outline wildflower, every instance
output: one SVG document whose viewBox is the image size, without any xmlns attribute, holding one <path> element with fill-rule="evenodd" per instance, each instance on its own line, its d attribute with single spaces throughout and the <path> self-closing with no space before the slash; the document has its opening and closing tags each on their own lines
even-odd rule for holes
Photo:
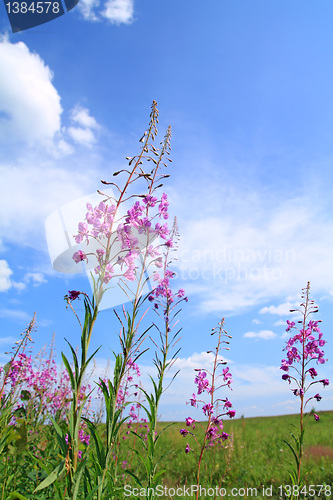
<svg viewBox="0 0 333 500">
<path fill-rule="evenodd" d="M 69 295 L 68 296 L 69 300 L 72 301 L 78 298 L 81 292 L 73 290 L 68 292 Z"/>
<path fill-rule="evenodd" d="M 202 409 L 205 415 L 209 416 L 210 415 L 213 413 L 213 405 L 210 403 L 205 404 L 202 408 Z"/>
<path fill-rule="evenodd" d="M 294 438 L 296 442 L 296 450 L 288 443 L 287 443 L 293 452 L 297 467 L 297 473 L 294 478 L 294 484 L 300 484 L 301 478 L 301 464 L 303 453 L 303 447 L 302 442 L 306 424 L 304 417 L 304 409 L 310 400 L 315 399 L 319 402 L 322 398 L 319 393 L 305 399 L 304 396 L 315 383 L 323 383 L 324 387 L 330 383 L 327 379 L 315 380 L 307 384 L 307 373 L 313 380 L 318 375 L 317 370 L 313 367 L 306 368 L 310 363 L 315 361 L 319 364 L 324 364 L 327 360 L 324 359 L 324 352 L 322 348 L 325 344 L 322 333 L 319 328 L 319 322 L 311 320 L 306 324 L 309 315 L 317 312 L 318 310 L 313 301 L 309 299 L 310 287 L 310 283 L 308 283 L 302 294 L 303 301 L 298 311 L 301 312 L 303 319 L 298 323 L 302 323 L 302 328 L 298 329 L 295 325 L 295 322 L 287 321 L 288 326 L 286 331 L 295 330 L 298 332 L 288 340 L 284 349 L 287 353 L 287 360 L 283 359 L 281 369 L 289 373 L 285 373 L 281 378 L 291 383 L 292 379 L 298 385 L 292 391 L 295 396 L 300 398 L 300 430 L 298 438 Z M 319 420 L 319 416 L 314 414 L 315 420 Z M 294 377 L 288 374 L 293 370 Z M 300 367 L 296 366 L 299 362 Z"/>
<path fill-rule="evenodd" d="M 187 445 L 185 449 L 185 453 L 189 453 L 191 450 L 193 453 L 193 448 L 192 450 L 187 442 Z"/>
<path fill-rule="evenodd" d="M 310 368 L 308 371 L 311 376 L 312 379 L 314 379 L 318 374 L 316 370 L 314 369 L 316 368 Z"/>
<path fill-rule="evenodd" d="M 86 255 L 83 251 L 79 250 L 73 254 L 73 260 L 77 263 L 79 263 L 81 261 L 88 260 Z"/>
<path fill-rule="evenodd" d="M 165 219 L 168 219 L 169 216 L 167 211 L 168 209 L 169 203 L 167 200 L 167 196 L 164 192 L 162 195 L 161 202 L 159 205 L 159 215 Z"/>
<path fill-rule="evenodd" d="M 186 424 L 187 426 L 191 426 L 194 430 L 195 426 L 195 420 L 190 417 L 189 417 L 187 418 L 186 419 Z"/>
<path fill-rule="evenodd" d="M 190 397 L 190 400 L 191 406 L 196 407 L 197 407 L 197 403 L 196 396 L 193 392 L 192 397 L 191 399 Z"/>
<path fill-rule="evenodd" d="M 229 398 L 226 398 L 224 406 L 224 409 L 229 408 L 233 407 L 232 406 L 232 403 L 227 399 Z"/>
<path fill-rule="evenodd" d="M 228 381 L 232 376 L 230 372 L 229 371 L 229 367 L 225 367 L 227 368 L 224 368 L 222 372 L 224 380 L 224 381 Z"/>
<path fill-rule="evenodd" d="M 154 207 L 158 199 L 150 195 L 147 195 L 143 200 L 143 204 L 144 202 L 147 207 Z"/>
<path fill-rule="evenodd" d="M 295 325 L 295 322 L 287 320 L 288 328 L 287 327 L 286 331 L 290 331 Z"/>
<path fill-rule="evenodd" d="M 188 433 L 189 432 L 185 429 L 180 429 L 180 434 L 184 436 L 186 436 Z"/>
</svg>

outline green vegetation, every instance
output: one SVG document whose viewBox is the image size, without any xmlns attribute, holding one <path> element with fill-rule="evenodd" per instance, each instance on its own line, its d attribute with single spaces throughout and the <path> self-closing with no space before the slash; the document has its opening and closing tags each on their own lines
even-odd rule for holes
<svg viewBox="0 0 333 500">
<path fill-rule="evenodd" d="M 271 417 L 243 418 L 232 421 L 225 421 L 225 429 L 232 437 L 232 445 L 225 449 L 217 449 L 209 450 L 204 454 L 201 483 L 202 487 L 221 486 L 229 491 L 233 488 L 257 488 L 258 493 L 257 498 L 269 498 L 261 495 L 263 487 L 273 486 L 273 498 L 280 498 L 278 486 L 291 484 L 286 461 L 292 461 L 291 453 L 283 440 L 289 437 L 289 431 L 294 432 L 294 426 L 298 425 L 300 415 L 286 415 Z M 316 422 L 310 415 L 304 446 L 304 468 L 308 471 L 305 477 L 305 485 L 333 485 L 333 412 L 320 412 L 320 421 Z M 179 432 L 180 428 L 184 427 L 184 423 L 175 423 L 161 435 L 159 447 L 163 450 L 173 448 L 174 452 L 166 457 L 163 462 L 163 467 L 166 471 L 160 482 L 171 488 L 179 486 L 195 484 L 196 480 L 196 463 L 194 455 L 185 453 L 185 448 L 187 441 L 191 445 L 190 436 L 182 437 Z M 131 459 L 131 446 L 128 442 L 127 456 L 122 458 L 130 463 Z M 138 471 L 138 465 L 134 459 L 131 464 L 131 469 Z M 332 498 L 333 494 L 328 496 L 322 494 L 320 498 Z M 243 495 L 235 498 L 251 498 L 251 496 Z M 166 424 L 159 423 L 162 429 Z M 201 432 L 198 428 L 197 435 Z"/>
</svg>

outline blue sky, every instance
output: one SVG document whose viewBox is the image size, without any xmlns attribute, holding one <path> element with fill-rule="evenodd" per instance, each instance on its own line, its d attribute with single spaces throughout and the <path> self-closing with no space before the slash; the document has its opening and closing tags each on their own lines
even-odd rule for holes
<svg viewBox="0 0 333 500">
<path fill-rule="evenodd" d="M 159 131 L 161 140 L 169 123 L 172 127 L 172 160 L 165 188 L 170 200 L 170 212 L 177 216 L 181 237 L 179 252 L 177 286 L 185 289 L 189 299 L 181 314 L 182 336 L 178 379 L 165 394 L 161 410 L 162 419 L 186 418 L 190 409 L 185 405 L 193 391 L 194 368 L 207 367 L 212 328 L 225 316 L 225 329 L 233 336 L 227 356 L 233 376 L 233 391 L 228 396 L 239 416 L 271 415 L 297 412 L 297 404 L 287 384 L 281 381 L 280 361 L 283 356 L 285 322 L 290 308 L 299 304 L 301 290 L 310 279 L 312 296 L 319 306 L 329 362 L 321 368 L 322 378 L 332 378 L 333 348 L 331 338 L 333 290 L 333 215 L 332 211 L 333 109 L 332 3 L 294 0 L 225 0 L 166 2 L 129 0 L 81 1 L 71 12 L 47 24 L 12 35 L 3 6 L 0 21 L 1 40 L 0 47 L 0 209 L 0 234 L 1 352 L 9 349 L 36 310 L 35 353 L 56 334 L 57 353 L 67 349 L 64 337 L 77 346 L 80 332 L 63 299 L 69 289 L 90 290 L 86 275 L 66 275 L 52 270 L 45 234 L 45 220 L 56 208 L 100 189 L 100 179 L 111 179 L 112 173 L 126 165 L 125 157 L 138 152 L 138 141 L 147 125 L 152 99 L 157 100 L 160 113 Z M 101 370 L 116 343 L 118 327 L 112 310 L 101 311 L 92 347 L 103 345 L 96 370 Z M 321 391 L 324 397 L 316 409 L 332 409 L 333 393 L 330 387 Z M 143 382 L 153 368 L 148 356 L 142 366 Z"/>
</svg>

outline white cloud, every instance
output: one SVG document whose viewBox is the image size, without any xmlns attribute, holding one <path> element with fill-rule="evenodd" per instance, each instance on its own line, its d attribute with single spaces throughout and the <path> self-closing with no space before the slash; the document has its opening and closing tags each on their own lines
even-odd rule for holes
<svg viewBox="0 0 333 500">
<path fill-rule="evenodd" d="M 0 210 L 3 215 L 0 219 L 0 233 L 3 237 L 4 241 L 8 241 L 14 244 L 24 244 L 40 250 L 46 249 L 45 234 L 45 221 L 52 211 L 66 203 L 87 194 L 93 190 L 94 178 L 91 172 L 80 171 L 79 182 L 74 167 L 70 171 L 64 164 L 64 167 L 51 166 L 39 160 L 39 164 L 32 165 L 28 163 L 23 165 L 0 165 L 0 176 L 1 180 L 0 193 Z M 13 186 L 15 186 L 15 197 L 18 202 L 13 204 Z"/>
<path fill-rule="evenodd" d="M 100 4 L 99 0 L 80 0 L 79 5 L 78 3 L 78 8 L 81 12 L 82 16 L 83 15 L 84 19 L 92 21 L 98 21 L 98 17 L 97 15 L 94 11 Z"/>
<path fill-rule="evenodd" d="M 86 108 L 79 106 L 75 106 L 71 112 L 71 118 L 73 122 L 77 123 L 81 126 L 87 128 L 98 128 L 99 126 L 95 118 L 91 116 L 89 110 Z"/>
<path fill-rule="evenodd" d="M 42 273 L 36 272 L 31 272 L 24 275 L 24 281 L 27 283 L 33 282 L 34 287 L 35 286 L 38 286 L 42 284 L 43 283 L 47 283 L 47 281 L 44 277 Z"/>
<path fill-rule="evenodd" d="M 107 0 L 105 4 L 105 10 L 101 12 L 102 16 L 109 20 L 112 23 L 119 24 L 123 23 L 125 24 L 129 24 L 133 21 L 134 5 L 133 0 Z"/>
<path fill-rule="evenodd" d="M 2 292 L 6 291 L 10 289 L 12 285 L 11 278 L 12 273 L 14 272 L 10 269 L 8 264 L 6 260 L 0 260 L 0 291 Z"/>
<path fill-rule="evenodd" d="M 262 330 L 258 332 L 246 332 L 243 336 L 244 338 L 248 338 L 269 340 L 277 337 L 277 334 L 270 330 Z"/>
<path fill-rule="evenodd" d="M 303 197 L 286 199 L 276 206 L 263 194 L 243 191 L 241 187 L 237 190 L 235 186 L 230 186 L 230 192 L 219 184 L 214 185 L 206 180 L 201 183 L 195 182 L 196 193 L 192 192 L 194 185 L 190 184 L 182 192 L 182 196 L 173 191 L 170 196 L 179 224 L 181 237 L 177 265 L 178 276 L 182 286 L 190 297 L 194 295 L 200 300 L 200 305 L 196 309 L 196 314 L 215 313 L 223 315 L 236 314 L 278 300 L 285 300 L 290 294 L 299 296 L 302 289 L 310 280 L 313 294 L 317 292 L 332 296 L 333 269 L 331 262 L 333 251 L 333 222 L 325 212 L 325 207 L 317 204 L 304 193 Z M 289 314 L 289 304 L 277 310 L 280 314 Z M 273 313 L 273 308 L 268 307 L 262 311 Z M 296 305 L 291 301 L 291 306 Z"/>
<path fill-rule="evenodd" d="M 262 324 L 262 321 L 261 321 L 256 318 L 254 318 L 253 320 L 252 318 L 252 323 L 257 324 Z"/>
<path fill-rule="evenodd" d="M 91 129 L 86 128 L 86 129 L 79 127 L 69 127 L 68 129 L 68 133 L 72 139 L 76 142 L 80 144 L 89 146 L 93 144 L 95 141 L 95 137 Z"/>
<path fill-rule="evenodd" d="M 71 111 L 70 115 L 70 119 L 73 125 L 67 129 L 67 133 L 75 142 L 88 147 L 97 141 L 96 140 L 95 131 L 100 128 L 100 127 L 95 118 L 91 116 L 89 110 L 81 106 L 77 105 Z"/>
<path fill-rule="evenodd" d="M 0 309 L 0 318 L 17 320 L 17 321 L 29 323 L 32 319 L 33 316 L 28 314 L 24 311 L 4 308 L 5 309 Z"/>
<path fill-rule="evenodd" d="M 98 0 L 80 0 L 78 7 L 85 19 L 92 21 L 99 21 L 103 19 L 106 19 L 113 24 L 129 24 L 133 22 L 134 18 L 134 0 L 106 0 L 103 4 Z"/>
<path fill-rule="evenodd" d="M 16 282 L 11 279 L 13 272 L 10 268 L 7 261 L 5 260 L 0 260 L 0 292 L 4 292 L 8 291 L 12 287 L 17 289 L 18 290 L 22 290 L 26 287 L 25 283 Z"/>
<path fill-rule="evenodd" d="M 287 316 L 290 314 L 290 310 L 298 307 L 297 303 L 293 303 L 287 302 L 285 303 L 280 304 L 277 306 L 273 305 L 264 307 L 259 310 L 259 314 L 270 314 L 282 316 Z"/>
<path fill-rule="evenodd" d="M 53 76 L 51 71 L 38 54 L 32 53 L 22 41 L 12 44 L 4 37 L 0 43 L 0 64 L 1 68 L 0 93 L 0 140 L 6 144 L 19 141 L 29 144 L 45 144 L 54 138 L 55 134 L 60 131 L 60 118 L 62 110 L 60 103 L 60 97 L 52 82 Z"/>
</svg>

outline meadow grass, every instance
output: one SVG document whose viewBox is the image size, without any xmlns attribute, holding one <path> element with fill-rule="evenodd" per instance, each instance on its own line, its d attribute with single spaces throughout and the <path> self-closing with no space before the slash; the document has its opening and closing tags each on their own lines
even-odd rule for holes
<svg viewBox="0 0 333 500">
<path fill-rule="evenodd" d="M 296 432 L 299 421 L 299 415 L 285 415 L 270 417 L 240 418 L 232 421 L 224 420 L 224 430 L 232 436 L 232 444 L 226 449 L 207 449 L 203 459 L 201 483 L 204 488 L 221 486 L 230 491 L 234 488 L 242 488 L 249 489 L 249 495 L 243 494 L 233 498 L 251 498 L 251 488 L 257 488 L 257 498 L 270 498 L 262 495 L 263 488 L 272 486 L 273 498 L 280 498 L 278 486 L 292 484 L 288 472 L 289 466 L 287 462 L 292 460 L 291 453 L 283 440 L 289 440 L 291 432 Z M 319 412 L 320 419 L 317 423 L 310 414 L 305 439 L 304 456 L 305 484 L 310 485 L 333 485 L 333 412 Z M 161 435 L 158 449 L 161 454 L 174 450 L 163 459 L 163 467 L 166 471 L 159 482 L 169 488 L 186 485 L 196 484 L 196 476 L 197 464 L 195 455 L 191 453 L 185 454 L 185 447 L 187 442 L 191 444 L 189 436 L 182 437 L 178 430 L 185 426 L 183 422 L 175 422 Z M 128 461 L 131 470 L 139 472 L 141 468 L 131 451 L 133 442 L 129 439 L 123 459 Z M 197 439 L 203 437 L 203 432 L 196 428 Z M 159 431 L 169 423 L 158 423 Z M 319 498 L 332 498 L 333 496 L 320 496 Z"/>
</svg>

